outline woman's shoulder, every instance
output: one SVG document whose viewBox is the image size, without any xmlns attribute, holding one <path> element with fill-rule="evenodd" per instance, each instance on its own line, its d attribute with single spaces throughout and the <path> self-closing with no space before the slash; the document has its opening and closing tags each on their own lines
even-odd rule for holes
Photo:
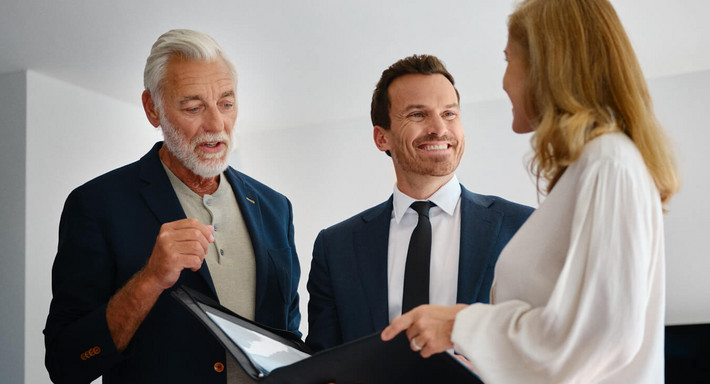
<svg viewBox="0 0 710 384">
<path fill-rule="evenodd" d="M 642 156 L 632 140 L 625 134 L 621 132 L 613 132 L 604 134 L 589 141 L 585 146 L 580 157 L 576 162 L 581 168 L 586 168 L 590 166 L 603 164 L 634 168 L 641 167 L 646 168 Z"/>
<path fill-rule="evenodd" d="M 591 140 L 586 144 L 581 157 L 616 158 L 625 157 L 632 153 L 636 153 L 639 157 L 641 155 L 632 140 L 623 132 L 611 132 L 599 136 Z"/>
<path fill-rule="evenodd" d="M 600 179 L 608 180 L 603 184 L 614 183 L 610 180 L 629 180 L 638 185 L 650 188 L 654 185 L 642 156 L 633 141 L 625 134 L 621 132 L 613 132 L 604 134 L 588 142 L 585 147 L 579 159 L 569 167 L 570 173 L 575 174 L 577 179 L 585 182 L 597 184 Z"/>
</svg>

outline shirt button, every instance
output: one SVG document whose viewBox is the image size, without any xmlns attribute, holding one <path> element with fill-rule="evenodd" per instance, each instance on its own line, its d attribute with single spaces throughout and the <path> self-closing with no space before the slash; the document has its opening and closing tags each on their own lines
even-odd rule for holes
<svg viewBox="0 0 710 384">
<path fill-rule="evenodd" d="M 215 224 L 213 225 L 214 231 L 217 231 L 218 229 L 217 225 Z"/>
<path fill-rule="evenodd" d="M 224 368 L 224 364 L 220 362 L 216 362 L 213 367 L 215 371 L 219 373 L 223 372 Z"/>
<path fill-rule="evenodd" d="M 222 255 L 223 257 L 224 253 L 223 249 L 220 249 L 220 255 Z"/>
</svg>

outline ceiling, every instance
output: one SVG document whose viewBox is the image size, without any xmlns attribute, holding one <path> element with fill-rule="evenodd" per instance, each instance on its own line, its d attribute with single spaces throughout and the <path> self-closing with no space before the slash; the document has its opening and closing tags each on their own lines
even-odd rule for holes
<svg viewBox="0 0 710 384">
<path fill-rule="evenodd" d="M 502 52 L 506 39 L 506 18 L 516 2 L 511 0 L 356 0 L 303 0 L 299 1 L 269 0 L 234 1 L 134 0 L 109 1 L 101 0 L 0 0 L 0 74 L 29 69 L 138 106 L 140 102 L 143 65 L 153 42 L 161 33 L 173 28 L 197 29 L 215 37 L 236 64 L 239 74 L 240 130 L 301 127 L 317 123 L 340 121 L 368 116 L 371 93 L 382 70 L 398 59 L 414 53 L 427 53 L 439 56 L 456 78 L 463 103 L 502 98 L 501 78 L 505 65 Z M 710 23 L 706 22 L 710 4 L 702 0 L 612 0 L 631 38 L 647 77 L 657 77 L 710 69 Z"/>
</svg>

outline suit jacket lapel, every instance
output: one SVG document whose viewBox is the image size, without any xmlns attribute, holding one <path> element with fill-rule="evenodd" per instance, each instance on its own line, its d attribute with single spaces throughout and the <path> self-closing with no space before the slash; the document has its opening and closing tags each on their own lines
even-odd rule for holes
<svg viewBox="0 0 710 384">
<path fill-rule="evenodd" d="M 479 295 L 484 292 L 479 292 L 483 277 L 495 256 L 492 252 L 500 230 L 503 216 L 501 212 L 489 208 L 493 201 L 492 198 L 474 194 L 462 187 L 461 210 L 461 234 L 457 302 L 468 304 L 474 302 Z"/>
<path fill-rule="evenodd" d="M 163 142 L 158 142 L 151 150 L 151 151 L 139 160 L 140 171 L 139 176 L 146 184 L 141 191 L 142 196 L 158 221 L 162 224 L 187 218 L 184 211 L 159 159 L 158 152 Z M 214 297 L 218 297 L 208 268 L 205 262 L 197 272 L 205 281 L 212 291 Z"/>
<path fill-rule="evenodd" d="M 389 230 L 392 208 L 393 210 L 392 197 L 388 201 L 382 204 L 378 208 L 367 212 L 362 217 L 365 227 L 354 234 L 354 247 L 362 285 L 370 312 L 375 330 L 380 330 L 389 324 L 388 300 L 387 262 Z"/>
</svg>

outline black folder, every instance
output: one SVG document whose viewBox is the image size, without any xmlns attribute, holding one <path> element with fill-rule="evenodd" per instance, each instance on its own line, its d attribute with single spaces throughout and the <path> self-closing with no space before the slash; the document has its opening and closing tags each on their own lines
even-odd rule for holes
<svg viewBox="0 0 710 384">
<path fill-rule="evenodd" d="M 334 383 L 341 384 L 360 383 L 364 384 L 395 383 L 481 383 L 477 376 L 450 353 L 441 353 L 425 359 L 411 350 L 406 336 L 402 333 L 389 342 L 383 342 L 378 333 L 311 355 L 299 338 L 289 332 L 267 328 L 244 318 L 221 306 L 213 300 L 187 287 L 177 287 L 171 293 L 178 300 L 206 326 L 253 380 L 258 383 L 319 384 Z"/>
</svg>

